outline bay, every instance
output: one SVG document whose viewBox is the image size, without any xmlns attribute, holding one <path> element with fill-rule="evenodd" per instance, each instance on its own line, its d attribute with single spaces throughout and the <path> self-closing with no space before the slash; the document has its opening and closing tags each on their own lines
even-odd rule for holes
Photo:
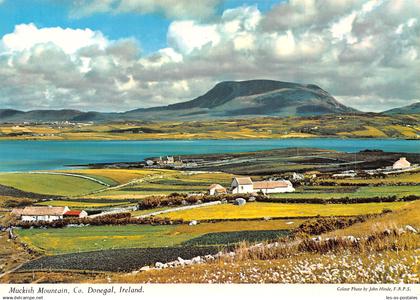
<svg viewBox="0 0 420 300">
<path fill-rule="evenodd" d="M 168 155 L 223 153 L 242 152 L 274 149 L 279 148 L 318 148 L 349 152 L 356 152 L 367 149 L 375 149 L 393 152 L 405 152 L 420 153 L 420 140 L 376 139 L 348 139 L 326 138 L 306 138 L 304 139 L 260 139 L 238 140 L 153 140 L 131 141 L 0 141 L 0 172 L 28 171 L 41 170 L 66 169 L 71 165 L 112 162 L 128 162 L 141 161 L 148 157 Z"/>
</svg>

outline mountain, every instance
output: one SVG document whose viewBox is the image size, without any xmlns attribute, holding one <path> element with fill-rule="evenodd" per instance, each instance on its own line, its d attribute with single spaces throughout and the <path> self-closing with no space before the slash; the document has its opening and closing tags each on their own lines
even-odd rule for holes
<svg viewBox="0 0 420 300">
<path fill-rule="evenodd" d="M 383 112 L 381 113 L 390 115 L 397 114 L 420 114 L 420 102 L 418 102 L 407 106 L 391 109 Z"/>
<path fill-rule="evenodd" d="M 171 120 L 178 119 L 185 120 L 212 119 L 265 116 L 310 116 L 326 114 L 341 114 L 359 112 L 354 109 L 341 104 L 332 96 L 317 85 L 309 84 L 301 84 L 269 80 L 251 80 L 247 81 L 228 81 L 219 83 L 203 95 L 189 101 L 158 107 L 138 109 L 122 113 L 83 112 L 75 110 L 38 110 L 25 112 L 13 110 L 0 110 L 0 122 L 43 121 L 77 121 L 81 122 L 92 121 L 156 120 Z"/>
<path fill-rule="evenodd" d="M 315 85 L 307 85 L 285 82 L 266 80 L 253 80 L 237 82 L 231 81 L 219 83 L 205 94 L 190 101 L 165 106 L 146 109 L 138 109 L 124 113 L 125 116 L 129 118 L 135 117 L 148 119 L 157 117 L 161 119 L 181 118 L 182 119 L 208 119 L 234 117 L 257 116 L 300 116 L 357 112 L 356 110 L 345 106 L 337 101 L 327 92 Z"/>
</svg>

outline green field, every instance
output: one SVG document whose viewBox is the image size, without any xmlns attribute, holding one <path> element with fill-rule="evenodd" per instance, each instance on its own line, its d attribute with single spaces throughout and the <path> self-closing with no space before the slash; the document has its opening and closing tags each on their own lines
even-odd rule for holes
<svg viewBox="0 0 420 300">
<path fill-rule="evenodd" d="M 156 226 L 148 225 L 102 226 L 97 226 L 77 227 L 58 229 L 28 229 L 16 230 L 21 241 L 27 243 L 31 248 L 39 250 L 49 254 L 67 253 L 109 249 L 131 248 L 166 247 L 179 245 L 190 240 L 204 235 L 209 233 L 226 232 L 231 232 L 241 230 L 265 231 L 268 230 L 286 230 L 294 228 L 300 224 L 303 220 L 272 220 L 270 221 L 228 222 L 198 224 L 197 226 L 179 225 Z"/>
<path fill-rule="evenodd" d="M 132 225 L 126 225 L 124 226 L 93 226 L 78 228 L 48 229 L 46 230 L 41 229 L 19 230 L 18 234 L 21 240 L 36 249 L 50 253 L 66 253 L 108 249 L 127 248 L 137 248 L 174 246 L 189 239 L 190 235 L 171 235 L 172 226 Z"/>
<path fill-rule="evenodd" d="M 85 176 L 99 180 L 111 186 L 110 188 L 87 178 L 83 178 L 57 174 L 21 173 L 0 173 L 0 185 L 9 186 L 22 191 L 45 195 L 56 196 L 62 196 L 77 198 L 74 200 L 69 199 L 71 207 L 93 207 L 106 206 L 96 199 L 115 199 L 116 201 L 110 205 L 115 205 L 119 203 L 124 205 L 129 199 L 140 199 L 150 195 L 157 194 L 165 195 L 175 192 L 205 192 L 210 184 L 215 183 L 220 183 L 226 185 L 230 183 L 232 175 L 223 173 L 192 173 L 170 170 L 155 169 L 137 170 L 113 169 L 88 169 L 84 170 L 60 171 L 69 174 L 76 174 Z M 90 205 L 85 202 L 80 204 L 76 199 L 81 196 L 92 199 Z M 65 205 L 60 201 L 44 202 L 40 205 Z"/>
<path fill-rule="evenodd" d="M 159 169 L 141 169 L 137 170 L 127 169 L 79 169 L 81 170 L 61 171 L 61 172 L 73 174 L 78 174 L 91 177 L 96 178 L 105 182 L 112 186 L 129 183 L 130 182 L 141 179 L 146 179 L 151 177 L 174 173 L 175 171 Z"/>
<path fill-rule="evenodd" d="M 160 215 L 162 217 L 168 217 L 172 219 L 197 220 L 227 219 L 252 219 L 268 217 L 279 217 L 283 218 L 292 217 L 305 217 L 326 216 L 350 216 L 377 213 L 381 213 L 383 209 L 388 209 L 395 210 L 403 207 L 408 204 L 404 202 L 376 203 L 346 204 L 297 204 L 267 203 L 256 202 L 248 203 L 243 206 L 236 206 L 232 204 L 225 204 L 173 212 Z"/>
<path fill-rule="evenodd" d="M 401 183 L 420 184 L 420 172 L 408 172 L 399 174 L 389 175 L 384 178 L 357 178 L 335 179 L 321 179 L 320 181 L 328 183 L 345 184 L 377 184 L 384 185 L 388 184 L 389 185 Z"/>
<path fill-rule="evenodd" d="M 224 173 L 213 173 L 209 172 L 201 173 L 191 173 L 178 171 L 164 170 L 166 172 L 161 172 L 145 178 L 138 182 L 124 186 L 118 189 L 108 190 L 95 194 L 95 197 L 117 199 L 141 198 L 150 195 L 166 195 L 171 193 L 206 192 L 209 186 L 214 183 L 218 183 L 225 186 L 229 186 L 232 179 L 233 175 Z M 157 172 L 161 170 L 153 170 Z"/>
<path fill-rule="evenodd" d="M 74 196 L 84 194 L 103 189 L 104 186 L 91 180 L 75 177 L 61 175 L 22 173 L 2 173 L 0 176 L 0 184 L 3 185 L 12 187 L 23 191 L 46 195 L 67 196 Z"/>
<path fill-rule="evenodd" d="M 320 186 L 314 187 L 310 186 L 310 187 L 297 188 L 296 192 L 290 193 L 272 194 L 271 197 L 281 199 L 308 199 L 312 198 L 321 199 L 335 199 L 348 197 L 349 198 L 364 198 L 381 197 L 396 196 L 400 198 L 405 196 L 414 195 L 420 196 L 420 186 L 389 186 L 355 187 L 326 186 Z"/>
<path fill-rule="evenodd" d="M 82 209 L 91 208 L 100 208 L 118 206 L 125 206 L 130 204 L 130 202 L 123 202 L 119 201 L 111 202 L 93 202 L 95 201 L 90 202 L 80 201 L 53 200 L 51 201 L 39 202 L 35 205 L 48 206 L 67 206 L 71 208 L 78 208 Z"/>
</svg>

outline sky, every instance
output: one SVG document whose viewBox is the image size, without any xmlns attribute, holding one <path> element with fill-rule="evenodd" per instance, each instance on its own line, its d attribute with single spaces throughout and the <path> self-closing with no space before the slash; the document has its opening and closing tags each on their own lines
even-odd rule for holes
<svg viewBox="0 0 420 300">
<path fill-rule="evenodd" d="M 340 102 L 363 111 L 379 111 L 420 102 L 420 1 L 414 0 L 218 0 L 0 0 L 0 108 L 27 110 L 38 109 L 70 109 L 104 111 L 120 111 L 163 105 L 190 100 L 206 92 L 217 83 L 224 80 L 270 79 L 318 85 L 333 95 Z"/>
</svg>

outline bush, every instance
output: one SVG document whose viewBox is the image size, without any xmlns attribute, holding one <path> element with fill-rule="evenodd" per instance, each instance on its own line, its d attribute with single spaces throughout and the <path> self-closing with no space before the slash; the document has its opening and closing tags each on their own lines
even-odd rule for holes
<svg viewBox="0 0 420 300">
<path fill-rule="evenodd" d="M 358 217 L 341 218 L 333 217 L 329 217 L 313 219 L 306 221 L 293 231 L 293 235 L 300 235 L 304 234 L 313 235 L 319 235 L 327 232 L 345 228 L 357 223 L 363 222 L 367 220 L 370 216 L 356 216 Z"/>
<path fill-rule="evenodd" d="M 20 207 L 31 206 L 33 203 L 33 201 L 29 199 L 9 199 L 3 202 L 5 203 L 3 204 L 5 208 L 13 208 Z"/>
<path fill-rule="evenodd" d="M 226 194 L 210 196 L 211 195 L 205 195 L 199 196 L 197 195 L 189 196 L 186 194 L 173 193 L 167 196 L 150 196 L 145 198 L 140 202 L 138 204 L 138 210 L 150 209 L 159 207 L 164 206 L 174 206 L 189 205 L 205 203 L 225 200 L 229 202 L 233 202 L 236 198 L 243 198 L 248 201 L 251 196 L 256 201 L 264 201 L 269 198 L 263 195 L 258 195 L 256 196 L 248 194 Z"/>
</svg>

